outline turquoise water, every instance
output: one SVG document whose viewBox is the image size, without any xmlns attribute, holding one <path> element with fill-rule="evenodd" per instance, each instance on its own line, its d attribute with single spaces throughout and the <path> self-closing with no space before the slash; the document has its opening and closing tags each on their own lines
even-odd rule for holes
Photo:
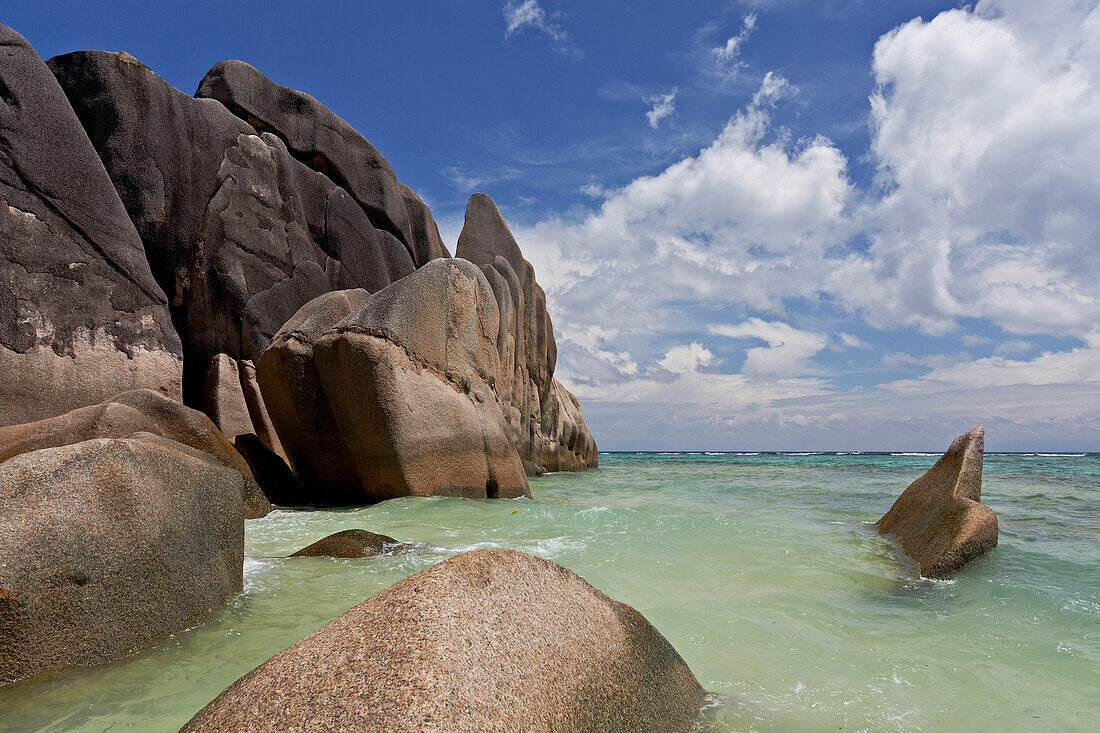
<svg viewBox="0 0 1100 733">
<path fill-rule="evenodd" d="M 639 609 L 668 637 L 713 696 L 700 730 L 1042 731 L 1095 729 L 1100 709 L 1100 456 L 987 455 L 982 498 L 1000 515 L 1000 547 L 946 581 L 919 580 L 890 542 L 865 528 L 887 510 L 900 491 L 935 461 L 936 455 L 604 454 L 598 471 L 533 479 L 534 500 L 401 499 L 361 509 L 280 512 L 246 523 L 246 592 L 184 632 L 104 668 L 70 671 L 0 689 L 0 730 L 90 731 L 174 731 L 224 687 L 267 658 L 392 582 L 461 550 L 506 546 L 546 557 L 575 570 L 604 592 Z M 279 558 L 331 532 L 355 526 L 426 544 L 408 555 L 363 559 Z"/>
</svg>

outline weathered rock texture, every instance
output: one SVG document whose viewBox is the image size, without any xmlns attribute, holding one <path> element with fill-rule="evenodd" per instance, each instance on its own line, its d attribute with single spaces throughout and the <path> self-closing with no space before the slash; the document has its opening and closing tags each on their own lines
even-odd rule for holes
<svg viewBox="0 0 1100 733">
<path fill-rule="evenodd" d="M 407 245 L 387 229 L 375 227 L 341 177 L 319 158 L 308 161 L 334 175 L 340 182 L 300 161 L 302 149 L 286 147 L 323 134 L 330 121 L 315 110 L 288 110 L 282 117 L 258 130 L 214 99 L 196 99 L 178 91 L 128 54 L 87 51 L 55 57 L 49 63 L 100 156 L 143 242 L 154 276 L 168 297 L 184 349 L 185 399 L 197 405 L 208 365 L 219 352 L 237 359 L 257 360 L 276 331 L 307 301 L 327 291 L 360 287 L 375 291 L 412 272 L 416 265 Z M 258 75 L 242 91 L 251 101 L 278 109 L 284 90 Z M 405 204 L 394 179 L 386 205 L 402 214 L 402 226 L 411 232 Z M 377 165 L 390 169 L 379 155 Z"/>
<path fill-rule="evenodd" d="M 211 362 L 207 373 L 202 395 L 202 409 L 228 440 L 232 440 L 238 435 L 256 433 L 251 414 L 244 392 L 240 368 L 237 360 L 225 354 L 218 354 Z"/>
<path fill-rule="evenodd" d="M 129 438 L 93 440 L 21 454 L 0 465 L 0 684 L 51 670 L 105 663 L 157 638 L 180 629 L 242 587 L 243 547 L 242 493 L 245 476 L 203 452 L 146 432 Z"/>
<path fill-rule="evenodd" d="M 314 362 L 314 344 L 317 338 L 344 318 L 370 296 L 364 289 L 327 293 L 304 305 L 279 331 L 258 364 L 258 380 L 273 423 L 301 484 L 311 488 L 295 500 L 289 496 L 286 503 L 293 505 L 316 503 L 361 503 L 367 500 L 354 478 L 354 466 L 342 437 L 335 428 L 335 420 Z"/>
<path fill-rule="evenodd" d="M 0 25 L 0 376 L 0 425 L 37 420 L 100 401 L 121 390 L 148 387 L 178 399 L 181 395 L 182 348 L 169 315 L 166 298 L 154 279 L 144 255 L 142 243 L 83 128 L 52 73 L 21 35 Z"/>
<path fill-rule="evenodd" d="M 126 392 L 100 403 L 36 422 L 0 427 L 0 462 L 33 451 L 73 444 L 97 438 L 126 438 L 141 433 L 154 434 L 190 447 L 207 454 L 223 465 L 241 473 L 243 478 L 241 485 L 245 516 L 249 518 L 261 517 L 270 512 L 270 504 L 256 483 L 248 465 L 205 414 L 187 407 L 152 390 L 144 389 Z"/>
<path fill-rule="evenodd" d="M 494 202 L 486 194 L 474 194 L 469 201 L 455 255 L 477 264 L 484 272 L 493 290 L 499 310 L 500 329 L 497 341 L 501 369 L 496 388 L 503 402 L 510 435 L 531 471 L 581 470 L 597 466 L 597 448 L 584 420 L 575 397 L 554 378 L 557 351 L 551 321 L 546 309 L 545 293 L 536 281 L 533 267 L 527 262 Z"/>
<path fill-rule="evenodd" d="M 692 673 L 666 639 L 632 608 L 612 600 L 569 571 L 549 561 L 509 550 L 482 550 L 458 556 L 392 585 L 271 659 L 227 689 L 182 729 L 192 733 L 208 731 L 353 730 L 381 733 L 440 731 L 555 733 L 672 733 L 689 730 L 705 695 Z"/>
<path fill-rule="evenodd" d="M 216 99 L 258 131 L 275 133 L 295 157 L 325 174 L 349 193 L 363 209 L 372 225 L 392 235 L 407 248 L 415 266 L 420 267 L 432 259 L 449 256 L 429 211 L 411 189 L 399 183 L 387 160 L 361 135 L 346 122 L 310 95 L 273 83 L 261 72 L 244 61 L 222 61 L 212 67 L 200 84 L 196 97 Z"/>
<path fill-rule="evenodd" d="M 414 258 L 418 267 L 422 266 L 432 259 L 447 258 L 451 256 L 439 233 L 438 228 L 427 206 L 411 188 L 404 184 L 399 182 L 398 187 L 409 216 Z"/>
<path fill-rule="evenodd" d="M 451 495 L 490 498 L 529 495 L 522 465 L 506 429 L 500 402 L 492 386 L 500 370 L 496 345 L 498 313 L 492 290 L 479 269 L 462 260 L 441 259 L 432 261 L 412 275 L 370 296 L 361 291 L 328 294 L 307 305 L 278 333 L 259 363 L 260 384 L 270 399 L 271 415 L 280 434 L 302 436 L 284 443 L 304 482 L 322 503 L 359 503 L 403 496 Z M 318 426 L 329 425 L 327 439 L 316 445 Z"/>
<path fill-rule="evenodd" d="M 351 529 L 338 532 L 321 539 L 294 553 L 289 557 L 315 557 L 358 558 L 389 554 L 399 550 L 404 544 L 391 537 L 359 529 Z"/>
<path fill-rule="evenodd" d="M 951 573 L 995 547 L 998 541 L 998 522 L 993 510 L 980 502 L 984 443 L 984 428 L 976 426 L 954 440 L 948 450 L 931 469 L 909 486 L 876 525 L 880 533 L 896 535 L 905 553 L 920 564 L 921 576 L 937 579 Z"/>
</svg>

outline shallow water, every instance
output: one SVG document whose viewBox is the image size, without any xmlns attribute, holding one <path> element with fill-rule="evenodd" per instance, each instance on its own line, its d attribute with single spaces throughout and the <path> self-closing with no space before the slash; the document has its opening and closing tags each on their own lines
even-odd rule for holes
<svg viewBox="0 0 1100 733">
<path fill-rule="evenodd" d="M 484 547 L 510 547 L 549 558 L 576 571 L 610 596 L 635 606 L 672 642 L 713 697 L 700 730 L 936 730 L 1088 730 L 1100 717 L 1100 456 L 986 455 L 982 499 L 1000 515 L 1000 546 L 947 581 L 920 580 L 890 543 L 867 529 L 907 484 L 936 461 L 935 455 L 604 454 L 598 471 L 533 479 L 534 500 L 403 499 L 351 510 L 281 511 L 247 523 L 245 593 L 194 627 L 105 667 L 65 672 L 0 689 L 0 731 L 173 731 L 242 674 L 378 590 L 455 552 Z M 333 531 L 358 527 L 432 545 L 404 555 L 366 559 L 280 558 Z"/>
</svg>

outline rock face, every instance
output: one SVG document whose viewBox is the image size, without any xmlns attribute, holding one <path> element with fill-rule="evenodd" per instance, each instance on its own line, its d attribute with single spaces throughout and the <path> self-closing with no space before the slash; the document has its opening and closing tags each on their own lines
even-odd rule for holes
<svg viewBox="0 0 1100 733">
<path fill-rule="evenodd" d="M 414 258 L 418 267 L 422 266 L 432 259 L 447 258 L 451 256 L 439 233 L 438 228 L 429 209 L 414 191 L 406 185 L 399 182 L 398 187 L 401 193 L 409 217 L 412 236 Z"/>
<path fill-rule="evenodd" d="M 312 488 L 296 499 L 288 497 L 287 503 L 293 505 L 316 503 L 360 503 L 366 500 L 354 479 L 354 467 L 341 435 L 334 429 L 335 419 L 329 406 L 314 360 L 314 345 L 317 338 L 344 318 L 370 296 L 364 289 L 327 293 L 306 304 L 279 331 L 258 364 L 258 380 L 274 425 L 301 484 Z"/>
<path fill-rule="evenodd" d="M 259 363 L 260 383 L 265 395 L 271 395 L 271 414 L 280 435 L 317 436 L 315 426 L 328 425 L 328 438 L 319 446 L 309 440 L 284 442 L 302 481 L 325 503 L 360 503 L 402 496 L 446 495 L 497 498 L 529 495 L 520 458 L 507 434 L 499 400 L 492 386 L 500 369 L 496 345 L 498 314 L 493 294 L 482 272 L 463 260 L 439 259 L 372 296 L 360 291 L 326 295 L 301 310 L 277 335 Z"/>
<path fill-rule="evenodd" d="M 477 264 L 484 272 L 493 290 L 499 310 L 500 331 L 497 341 L 501 371 L 497 389 L 503 401 L 510 434 L 524 460 L 534 472 L 584 469 L 598 466 L 598 452 L 575 398 L 553 377 L 557 352 L 551 320 L 546 310 L 546 295 L 536 281 L 533 267 L 527 262 L 493 200 L 485 194 L 474 194 L 469 201 L 455 255 Z"/>
<path fill-rule="evenodd" d="M 705 693 L 670 643 L 635 610 L 609 598 L 569 571 L 549 561 L 509 550 L 482 550 L 463 554 L 397 582 L 284 651 L 239 680 L 193 718 L 182 731 L 356 730 L 392 733 L 432 730 L 451 731 L 554 733 L 673 733 L 690 729 Z"/>
<path fill-rule="evenodd" d="M 166 297 L 152 275 L 141 242 L 101 162 L 56 80 L 29 44 L 9 27 L 0 27 L 0 317 L 0 426 L 36 420 L 100 401 L 121 390 L 148 387 L 178 399 L 181 395 L 182 346 L 170 319 Z"/>
<path fill-rule="evenodd" d="M 415 264 L 406 245 L 386 229 L 376 229 L 348 190 L 296 158 L 282 138 L 251 126 L 214 99 L 195 99 L 177 90 L 127 54 L 87 51 L 55 57 L 48 62 L 89 136 L 142 239 L 154 277 L 168 297 L 184 350 L 186 402 L 197 405 L 209 363 L 220 352 L 237 359 L 257 360 L 276 331 L 305 303 L 326 291 L 359 287 L 374 291 L 413 271 Z M 304 113 L 287 115 L 303 136 L 320 121 Z M 253 91 L 260 100 L 277 89 L 271 84 Z M 406 212 L 396 183 L 392 195 L 394 206 Z"/>
<path fill-rule="evenodd" d="M 242 490 L 245 478 L 207 454 L 152 434 L 140 433 L 126 439 L 98 439 L 22 454 L 0 464 L 0 663 L 0 684 L 52 670 L 99 664 L 115 659 L 150 641 L 188 626 L 194 619 L 242 588 L 243 544 Z"/>
<path fill-rule="evenodd" d="M 909 486 L 876 525 L 880 533 L 896 535 L 907 555 L 919 563 L 922 577 L 939 578 L 951 573 L 995 547 L 998 541 L 998 524 L 995 512 L 980 502 L 984 441 L 984 428 L 977 426 L 954 440 L 948 450 L 931 469 Z"/>
<path fill-rule="evenodd" d="M 271 510 L 270 504 L 254 480 L 247 464 L 203 413 L 189 408 L 152 390 L 143 389 L 123 393 L 99 404 L 77 409 L 59 416 L 30 423 L 0 427 L 0 462 L 34 451 L 74 444 L 98 438 L 125 438 L 144 433 L 157 435 L 204 453 L 224 466 L 242 474 L 242 499 L 246 518 L 262 517 Z"/>
<path fill-rule="evenodd" d="M 239 434 L 256 434 L 249 408 L 243 389 L 241 371 L 238 361 L 225 354 L 218 354 L 211 362 L 204 384 L 202 396 L 202 409 L 228 440 L 234 440 Z"/>
<path fill-rule="evenodd" d="M 415 266 L 419 268 L 432 259 L 449 256 L 429 211 L 412 191 L 398 182 L 388 162 L 368 141 L 346 122 L 310 95 L 273 83 L 261 72 L 244 61 L 222 61 L 212 67 L 200 84 L 196 97 L 216 99 L 258 131 L 275 133 L 295 157 L 322 172 L 348 192 L 363 209 L 372 225 L 392 235 L 407 248 Z"/>
<path fill-rule="evenodd" d="M 338 532 L 321 539 L 294 553 L 289 557 L 315 557 L 358 558 L 389 554 L 400 548 L 403 543 L 391 537 L 359 529 L 351 529 Z"/>
</svg>

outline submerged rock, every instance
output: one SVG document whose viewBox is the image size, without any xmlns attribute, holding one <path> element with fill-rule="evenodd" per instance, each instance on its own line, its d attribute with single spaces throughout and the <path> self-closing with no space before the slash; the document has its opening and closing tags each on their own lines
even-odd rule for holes
<svg viewBox="0 0 1100 733">
<path fill-rule="evenodd" d="M 259 364 L 261 386 L 271 398 L 271 415 L 280 434 L 303 436 L 285 444 L 302 479 L 320 503 L 360 503 L 404 496 L 448 495 L 481 498 L 502 498 L 529 495 L 522 464 L 509 436 L 493 385 L 499 368 L 496 344 L 498 313 L 492 292 L 479 269 L 464 260 L 438 259 L 374 295 L 354 291 L 325 296 L 306 306 L 278 333 Z"/>
<path fill-rule="evenodd" d="M 25 453 L 0 464 L 0 684 L 53 670 L 109 662 L 150 641 L 187 627 L 196 617 L 241 590 L 243 569 L 243 515 L 241 498 L 246 478 L 209 454 L 156 435 L 139 433 L 125 439 L 98 439 Z"/>
<path fill-rule="evenodd" d="M 104 399 L 121 390 L 149 387 L 178 400 L 181 396 L 182 350 L 169 314 L 167 299 L 151 273 L 141 241 L 103 165 L 60 86 L 43 61 L 19 34 L 0 24 L 0 220 L 0 426 L 48 418 Z"/>
<path fill-rule="evenodd" d="M 598 451 L 575 398 L 554 378 L 557 350 L 544 292 L 536 281 L 533 267 L 524 258 L 511 232 L 492 199 L 480 193 L 470 197 L 455 255 L 477 264 L 483 271 L 494 293 L 499 310 L 499 332 L 497 342 L 501 367 L 496 387 L 503 402 L 510 433 L 531 475 L 547 471 L 581 470 L 598 466 Z"/>
<path fill-rule="evenodd" d="M 702 703 L 705 692 L 670 643 L 633 608 L 608 598 L 575 574 L 552 562 L 511 550 L 482 550 L 459 555 L 392 585 L 274 657 L 236 682 L 186 724 L 182 731 L 308 731 L 357 730 L 396 733 L 428 730 L 525 733 L 674 733 L 688 730 Z"/>
<path fill-rule="evenodd" d="M 980 502 L 985 430 L 979 425 L 954 440 L 948 450 L 931 469 L 911 484 L 876 525 L 879 533 L 896 535 L 905 553 L 919 564 L 922 577 L 939 578 L 951 573 L 995 547 L 998 541 L 998 524 L 995 512 Z"/>
<path fill-rule="evenodd" d="M 205 414 L 187 407 L 152 390 L 144 389 L 121 393 L 101 403 L 71 411 L 65 414 L 31 423 L 0 427 L 0 462 L 18 455 L 47 448 L 69 445 L 97 438 L 127 438 L 139 433 L 154 434 L 206 453 L 223 465 L 241 473 L 244 480 L 241 486 L 245 518 L 259 518 L 270 512 L 271 505 L 255 481 L 248 465 Z"/>
<path fill-rule="evenodd" d="M 289 557 L 314 557 L 359 558 L 393 553 L 405 544 L 391 537 L 359 529 L 350 529 L 335 533 L 319 540 L 294 553 Z"/>
</svg>

